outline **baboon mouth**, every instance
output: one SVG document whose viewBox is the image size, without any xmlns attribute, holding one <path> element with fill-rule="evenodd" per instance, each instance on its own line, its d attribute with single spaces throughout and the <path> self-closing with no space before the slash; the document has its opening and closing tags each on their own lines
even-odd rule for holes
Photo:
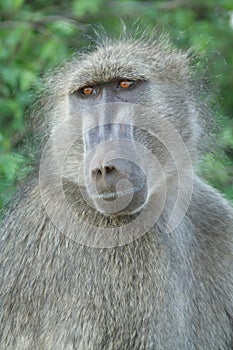
<svg viewBox="0 0 233 350">
<path fill-rule="evenodd" d="M 98 195 L 97 198 L 103 199 L 105 200 L 109 200 L 119 198 L 117 197 L 123 195 L 122 193 L 112 192 L 109 193 L 103 193 Z"/>
<path fill-rule="evenodd" d="M 112 201 L 120 197 L 123 197 L 127 195 L 131 195 L 131 197 L 134 193 L 134 191 L 132 192 L 113 192 L 101 193 L 95 196 L 95 199 L 102 199 L 108 201 Z"/>
<path fill-rule="evenodd" d="M 104 192 L 98 193 L 94 195 L 93 194 L 94 199 L 103 199 L 107 201 L 111 201 L 116 199 L 117 198 L 128 196 L 131 196 L 143 190 L 144 190 L 144 186 L 145 185 L 141 184 L 136 187 L 133 188 L 132 191 L 128 191 L 110 192 Z"/>
<path fill-rule="evenodd" d="M 126 196 L 132 196 L 137 193 L 144 189 L 144 187 L 141 183 L 141 185 L 134 187 L 132 191 L 128 191 L 110 192 L 104 192 L 96 194 L 93 196 L 95 200 L 102 199 L 108 201 L 112 201 L 118 198 L 122 198 Z"/>
</svg>

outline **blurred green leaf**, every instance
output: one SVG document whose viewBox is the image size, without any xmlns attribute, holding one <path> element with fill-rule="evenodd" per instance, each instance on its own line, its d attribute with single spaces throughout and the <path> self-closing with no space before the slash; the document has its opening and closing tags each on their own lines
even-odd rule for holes
<svg viewBox="0 0 233 350">
<path fill-rule="evenodd" d="M 24 0 L 5 0 L 1 2 L 0 9 L 4 11 L 11 11 L 18 10 L 21 6 L 22 8 L 22 6 L 24 2 Z"/>
<path fill-rule="evenodd" d="M 100 8 L 103 2 L 103 0 L 88 0 L 90 1 L 82 0 L 74 0 L 72 4 L 72 9 L 74 13 L 77 17 L 78 18 L 85 16 L 87 14 L 96 14 Z"/>
</svg>

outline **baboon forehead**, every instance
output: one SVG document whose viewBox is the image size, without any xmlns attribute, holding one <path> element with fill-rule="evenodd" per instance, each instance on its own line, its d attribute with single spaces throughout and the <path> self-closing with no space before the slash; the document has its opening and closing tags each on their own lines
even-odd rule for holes
<svg viewBox="0 0 233 350">
<path fill-rule="evenodd" d="M 125 78 L 133 80 L 156 80 L 171 81 L 185 83 L 189 74 L 187 55 L 175 49 L 171 49 L 169 45 L 162 42 L 122 41 L 99 45 L 91 52 L 79 55 L 68 64 L 62 72 L 62 79 L 56 79 L 66 85 L 66 91 L 73 92 L 85 85 L 108 82 L 120 78 Z M 63 90 L 61 85 L 60 90 Z"/>
<path fill-rule="evenodd" d="M 90 84 L 109 82 L 110 81 L 119 78 L 126 78 L 134 80 L 144 80 L 149 79 L 150 73 L 150 67 L 143 57 L 143 52 L 141 51 L 135 52 L 136 48 L 131 45 L 127 45 L 123 43 L 118 43 L 118 44 L 99 47 L 95 50 L 82 58 L 73 79 L 72 83 L 75 88 Z"/>
</svg>

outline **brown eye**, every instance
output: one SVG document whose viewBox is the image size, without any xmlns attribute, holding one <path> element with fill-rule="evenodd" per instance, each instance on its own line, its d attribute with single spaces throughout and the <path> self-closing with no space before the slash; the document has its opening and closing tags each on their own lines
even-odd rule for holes
<svg viewBox="0 0 233 350">
<path fill-rule="evenodd" d="M 126 89 L 131 87 L 133 85 L 133 81 L 123 80 L 119 82 L 119 86 L 122 88 Z"/>
<path fill-rule="evenodd" d="M 94 88 L 90 86 L 89 86 L 82 88 L 81 92 L 83 93 L 81 94 L 88 95 L 95 93 L 94 92 Z"/>
</svg>

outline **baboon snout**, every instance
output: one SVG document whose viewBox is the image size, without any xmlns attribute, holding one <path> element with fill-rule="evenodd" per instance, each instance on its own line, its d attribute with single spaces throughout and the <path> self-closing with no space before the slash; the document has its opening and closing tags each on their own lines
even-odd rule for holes
<svg viewBox="0 0 233 350">
<path fill-rule="evenodd" d="M 94 202 L 97 210 L 109 214 L 120 214 L 131 213 L 135 211 L 145 203 L 148 193 L 146 176 L 140 164 L 140 155 L 135 146 L 135 142 L 133 136 L 133 125 L 120 123 L 116 124 L 111 123 L 94 127 L 85 133 L 85 145 L 86 155 L 85 159 L 86 179 L 87 189 L 90 196 Z"/>
<path fill-rule="evenodd" d="M 89 194 L 95 202 L 96 208 L 102 212 L 109 214 L 120 214 L 131 213 L 135 211 L 145 203 L 148 194 L 146 177 L 142 169 L 134 161 L 123 157 L 120 147 L 119 148 L 113 143 L 115 147 L 109 148 L 110 140 L 108 143 L 100 145 L 95 149 L 89 163 L 87 159 L 88 177 L 88 181 L 87 186 Z M 130 150 L 125 149 L 126 153 L 130 156 Z"/>
</svg>

